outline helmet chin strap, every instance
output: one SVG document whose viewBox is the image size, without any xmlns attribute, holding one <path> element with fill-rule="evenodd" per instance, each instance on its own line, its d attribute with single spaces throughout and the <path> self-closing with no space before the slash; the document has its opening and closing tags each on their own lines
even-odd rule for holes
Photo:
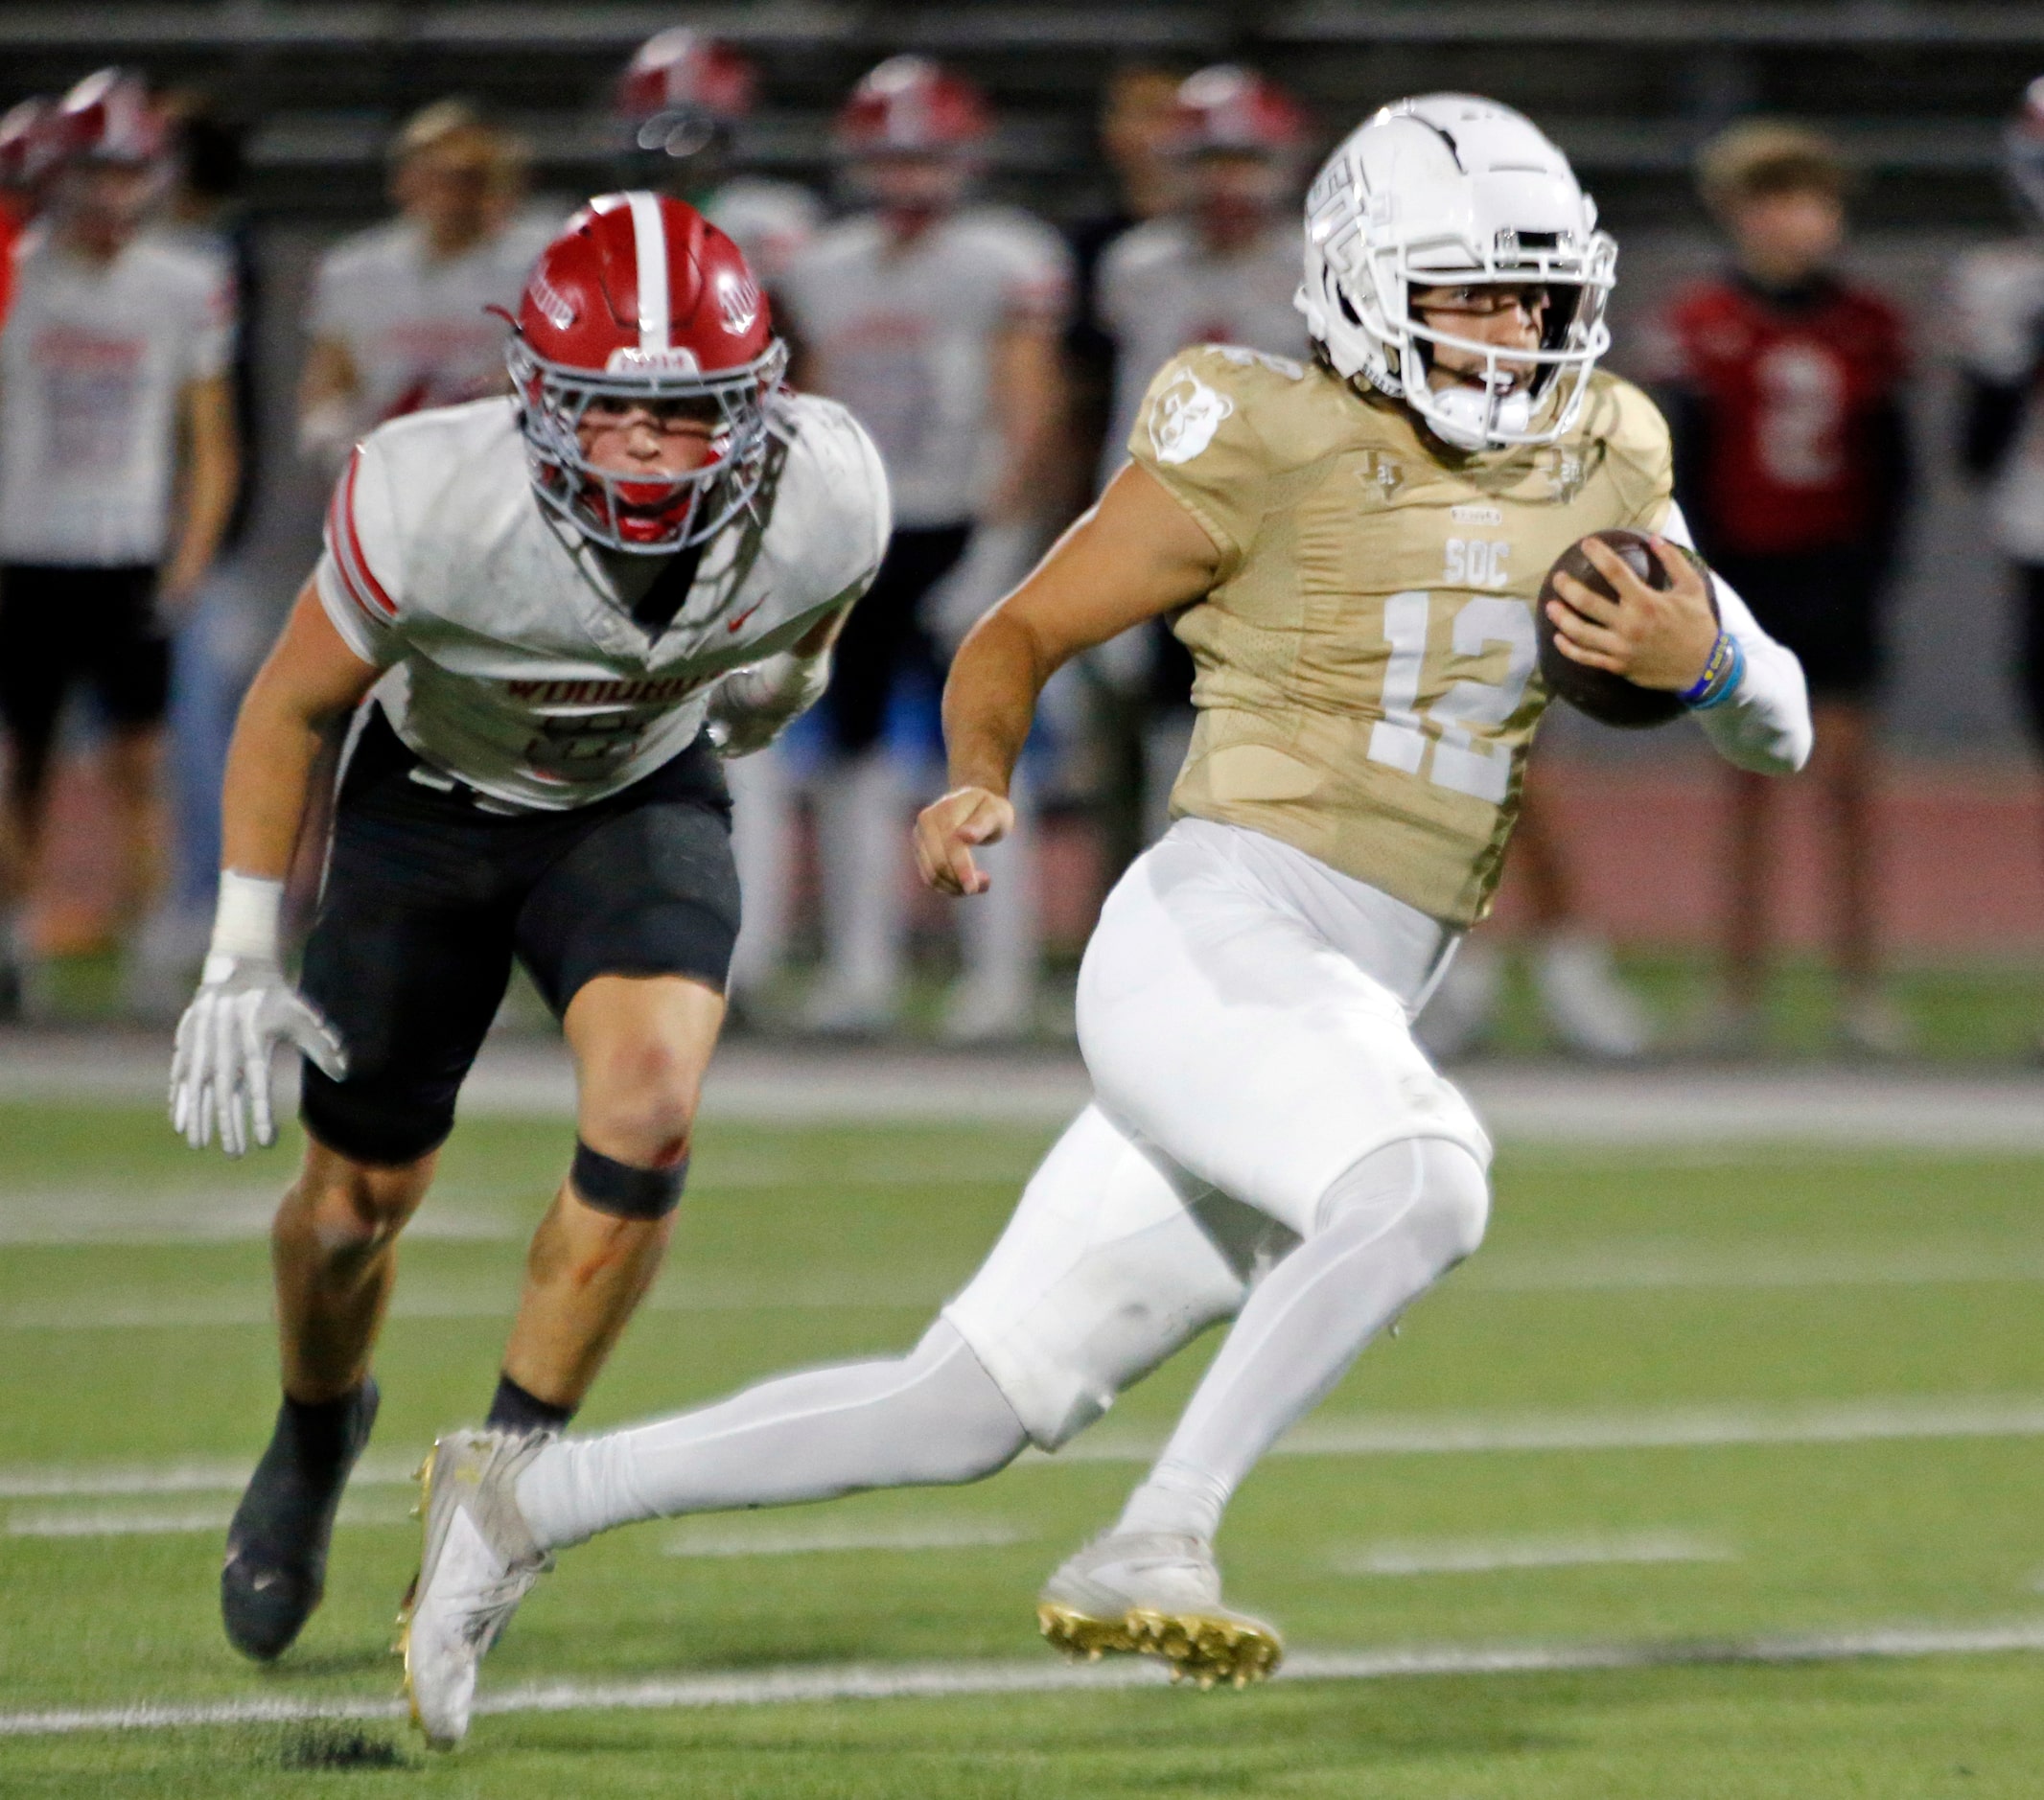
<svg viewBox="0 0 2044 1800">
<path fill-rule="evenodd" d="M 1428 390 L 1426 405 L 1417 408 L 1437 435 L 1455 448 L 1474 451 L 1497 447 L 1496 432 L 1521 434 L 1530 428 L 1533 411 L 1533 397 L 1521 388 L 1502 394 L 1456 383 L 1443 390 Z"/>
</svg>

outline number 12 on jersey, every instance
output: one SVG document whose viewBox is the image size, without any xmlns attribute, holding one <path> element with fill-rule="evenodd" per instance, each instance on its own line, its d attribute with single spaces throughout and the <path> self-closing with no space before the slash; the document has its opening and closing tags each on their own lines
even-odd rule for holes
<svg viewBox="0 0 2044 1800">
<path fill-rule="evenodd" d="M 1506 671 L 1499 681 L 1454 681 L 1423 715 L 1418 709 L 1428 648 L 1433 595 L 1421 589 L 1390 595 L 1384 605 L 1383 633 L 1390 647 L 1382 691 L 1383 718 L 1373 726 L 1368 750 L 1370 759 L 1419 776 L 1432 755 L 1427 777 L 1435 785 L 1498 805 L 1509 791 L 1511 747 L 1475 734 L 1503 726 L 1519 705 L 1537 659 L 1535 627 L 1527 603 L 1504 596 L 1477 595 L 1465 601 L 1453 615 L 1450 639 L 1455 658 L 1476 658 L 1499 643 L 1506 649 Z"/>
</svg>

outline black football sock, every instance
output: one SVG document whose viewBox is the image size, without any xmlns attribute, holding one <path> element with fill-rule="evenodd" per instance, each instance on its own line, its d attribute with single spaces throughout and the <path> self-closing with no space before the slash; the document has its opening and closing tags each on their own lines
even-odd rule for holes
<svg viewBox="0 0 2044 1800">
<path fill-rule="evenodd" d="M 289 1429 L 298 1459 L 310 1469 L 327 1473 L 360 1448 L 355 1440 L 357 1420 L 362 1398 L 360 1386 L 338 1398 L 323 1402 L 301 1402 L 285 1395 L 280 1423 Z"/>
<path fill-rule="evenodd" d="M 572 1406 L 559 1406 L 540 1399 L 506 1374 L 501 1375 L 486 1419 L 487 1428 L 519 1434 L 558 1433 L 570 1421 L 576 1409 Z"/>
</svg>

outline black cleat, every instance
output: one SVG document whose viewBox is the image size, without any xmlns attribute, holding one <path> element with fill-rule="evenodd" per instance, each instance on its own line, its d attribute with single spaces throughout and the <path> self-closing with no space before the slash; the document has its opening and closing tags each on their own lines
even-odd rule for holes
<svg viewBox="0 0 2044 1800">
<path fill-rule="evenodd" d="M 290 1646 L 322 1598 L 329 1542 L 346 1478 L 370 1438 L 380 1399 L 373 1377 L 339 1410 L 331 1442 L 310 1442 L 299 1412 L 287 1402 L 280 1410 L 274 1434 L 230 1523 L 221 1584 L 222 1622 L 231 1644 L 250 1658 L 267 1663 Z"/>
</svg>

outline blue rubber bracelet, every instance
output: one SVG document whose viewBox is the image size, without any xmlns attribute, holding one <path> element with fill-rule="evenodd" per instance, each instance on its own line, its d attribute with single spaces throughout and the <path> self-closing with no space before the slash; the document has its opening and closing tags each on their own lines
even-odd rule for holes
<svg viewBox="0 0 2044 1800">
<path fill-rule="evenodd" d="M 1729 666 L 1713 672 L 1714 686 L 1709 679 L 1702 684 L 1706 690 L 1699 699 L 1691 700 L 1684 696 L 1685 703 L 1692 711 L 1708 710 L 1724 704 L 1733 696 L 1741 682 L 1746 667 L 1745 654 L 1737 639 L 1721 633 L 1721 639 L 1730 645 Z"/>
</svg>

